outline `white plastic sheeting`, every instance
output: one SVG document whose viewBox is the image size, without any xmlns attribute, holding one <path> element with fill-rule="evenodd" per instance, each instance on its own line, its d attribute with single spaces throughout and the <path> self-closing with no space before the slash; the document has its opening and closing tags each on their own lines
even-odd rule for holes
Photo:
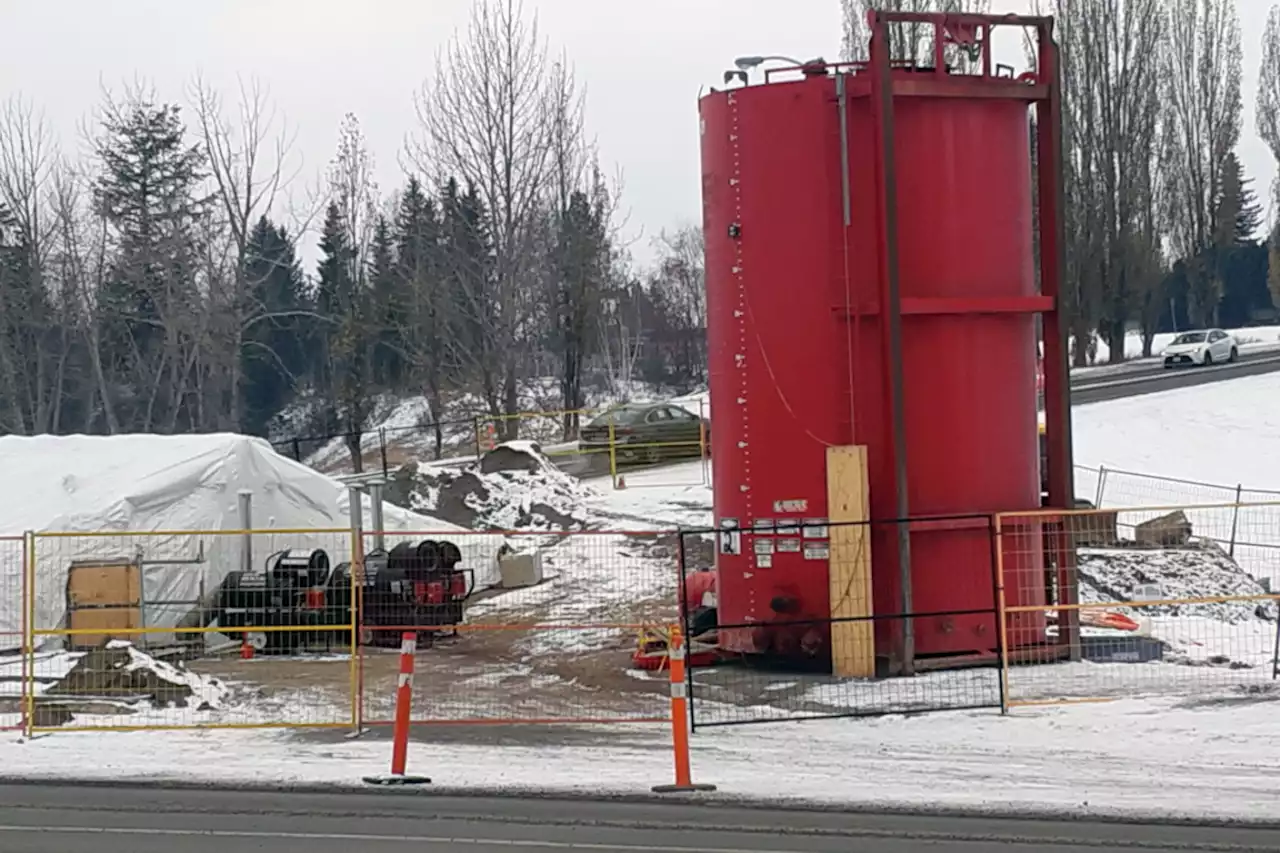
<svg viewBox="0 0 1280 853">
<path fill-rule="evenodd" d="M 212 588 L 239 566 L 242 537 L 228 532 L 240 529 L 238 493 L 247 489 L 253 493 L 252 518 L 255 530 L 307 531 L 255 534 L 252 560 L 259 567 L 269 554 L 288 548 L 324 548 L 335 564 L 351 558 L 346 487 L 336 480 L 276 453 L 265 440 L 232 434 L 172 435 L 0 437 L 0 467 L 6 486 L 0 494 L 0 537 L 29 531 L 119 535 L 37 536 L 35 551 L 35 628 L 61 628 L 65 617 L 68 567 L 73 560 L 136 558 L 152 563 L 144 569 L 144 599 L 154 603 L 145 608 L 148 627 L 170 627 L 182 618 L 205 588 Z M 463 553 L 462 567 L 474 571 L 477 589 L 495 585 L 500 580 L 496 557 L 504 538 L 495 534 L 480 534 L 387 504 L 383 510 L 386 530 L 416 534 L 413 539 L 451 539 Z M 22 562 L 17 547 L 0 552 L 0 646 L 16 646 L 23 625 Z M 371 530 L 371 505 L 365 496 L 364 529 Z M 203 562 L 162 564 L 156 561 L 191 561 L 203 553 Z M 388 536 L 388 548 L 402 537 Z"/>
</svg>

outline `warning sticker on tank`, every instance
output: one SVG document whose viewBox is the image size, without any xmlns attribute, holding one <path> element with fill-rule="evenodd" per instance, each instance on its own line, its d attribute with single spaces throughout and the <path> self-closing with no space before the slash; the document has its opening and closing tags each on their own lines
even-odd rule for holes
<svg viewBox="0 0 1280 853">
<path fill-rule="evenodd" d="M 727 555 L 738 555 L 742 554 L 741 543 L 741 532 L 738 528 L 738 520 L 731 518 L 723 518 L 721 522 L 721 530 L 718 536 L 719 544 L 719 553 Z"/>
<path fill-rule="evenodd" d="M 804 542 L 804 560 L 824 560 L 829 558 L 829 546 L 824 542 Z"/>
<path fill-rule="evenodd" d="M 801 513 L 807 511 L 808 507 L 808 503 L 807 499 L 788 499 L 774 501 L 773 508 L 776 513 Z"/>
<path fill-rule="evenodd" d="M 774 551 L 774 540 L 766 538 L 756 538 L 753 542 L 753 547 L 754 553 L 758 555 L 767 554 L 772 554 Z"/>
<path fill-rule="evenodd" d="M 769 518 L 754 519 L 753 525 L 754 531 L 757 535 L 770 535 L 774 532 L 775 524 L 774 520 Z"/>
<path fill-rule="evenodd" d="M 829 534 L 827 525 L 828 521 L 824 518 L 808 518 L 804 520 L 803 537 L 810 539 L 824 539 L 828 538 Z"/>
<path fill-rule="evenodd" d="M 779 552 L 797 553 L 801 551 L 801 541 L 797 538 L 781 538 L 776 541 L 776 550 Z"/>
<path fill-rule="evenodd" d="M 782 536 L 800 536 L 800 525 L 798 520 L 778 519 L 776 530 L 777 535 Z"/>
<path fill-rule="evenodd" d="M 756 564 L 758 568 L 772 568 L 772 554 L 756 554 Z"/>
</svg>

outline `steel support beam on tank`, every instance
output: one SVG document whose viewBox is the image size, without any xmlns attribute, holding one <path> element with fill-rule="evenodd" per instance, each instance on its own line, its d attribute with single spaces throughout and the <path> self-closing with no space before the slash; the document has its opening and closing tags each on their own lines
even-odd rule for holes
<svg viewBox="0 0 1280 853">
<path fill-rule="evenodd" d="M 915 659 L 914 625 L 909 615 L 913 610 L 911 558 L 910 505 L 908 491 L 904 404 L 900 288 L 898 257 L 898 219 L 893 97 L 894 93 L 887 29 L 889 15 L 873 11 L 868 13 L 871 25 L 871 110 L 876 153 L 875 161 L 876 215 L 879 241 L 878 250 L 879 300 L 883 308 L 878 317 L 884 369 L 883 386 L 887 398 L 886 405 L 889 463 L 893 472 L 893 504 L 898 521 L 896 525 L 900 613 L 904 614 L 897 635 L 898 670 L 905 675 L 913 675 Z"/>
<path fill-rule="evenodd" d="M 895 487 L 894 503 L 899 517 L 909 516 L 905 477 L 906 463 L 902 421 L 902 372 L 900 326 L 903 313 L 1041 313 L 1043 331 L 1048 494 L 1051 507 L 1069 510 L 1075 508 L 1068 371 L 1069 322 L 1062 305 L 1062 285 L 1065 275 L 1061 134 L 1062 106 L 1059 54 L 1053 35 L 1053 18 L 1041 16 L 921 13 L 869 11 L 867 16 L 871 35 L 871 60 L 868 64 L 873 133 L 878 148 L 875 169 L 878 208 L 880 296 L 869 312 L 844 306 L 849 314 L 877 314 L 884 349 L 887 423 Z M 900 300 L 898 293 L 897 237 L 893 105 L 895 97 L 1018 99 L 1036 107 L 1039 276 L 1040 298 L 999 300 L 983 307 L 977 300 L 948 300 L 948 305 L 929 300 Z M 1037 70 L 1002 85 L 993 83 L 989 46 L 992 28 L 1001 26 L 1034 28 L 1037 35 Z M 925 24 L 934 26 L 934 67 L 917 75 L 893 77 L 887 46 L 889 24 Z M 1070 537 L 1051 532 L 1045 537 L 1046 557 L 1055 568 L 1059 603 L 1076 604 L 1076 564 Z M 945 29 L 953 36 L 969 27 L 975 40 L 982 35 L 982 76 L 952 75 L 945 64 Z M 1058 641 L 1065 656 L 1079 660 L 1079 613 L 1073 608 L 1064 609 Z M 906 524 L 899 529 L 899 572 L 903 588 L 902 613 L 911 611 L 910 539 Z M 909 623 L 902 634 L 904 671 L 910 671 L 912 632 Z"/>
<path fill-rule="evenodd" d="M 1039 77 L 1048 87 L 1048 97 L 1037 105 L 1037 127 L 1040 269 L 1041 294 L 1054 299 L 1054 307 L 1043 315 L 1044 370 L 1048 497 L 1052 507 L 1073 510 L 1075 506 L 1072 451 L 1069 367 L 1069 319 L 1063 309 L 1062 284 L 1065 278 L 1065 255 L 1062 158 L 1062 102 L 1059 51 L 1053 37 L 1053 19 L 1043 17 L 1036 22 Z M 1054 557 L 1058 570 L 1057 587 L 1062 604 L 1077 604 L 1076 560 L 1071 536 L 1057 536 Z M 1069 607 L 1061 611 L 1059 643 L 1065 646 L 1069 660 L 1080 660 L 1079 610 Z"/>
</svg>

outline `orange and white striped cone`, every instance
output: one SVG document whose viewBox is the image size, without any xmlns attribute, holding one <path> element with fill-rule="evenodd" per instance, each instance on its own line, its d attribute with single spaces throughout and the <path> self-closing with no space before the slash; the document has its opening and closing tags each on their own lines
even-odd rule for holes
<svg viewBox="0 0 1280 853">
<path fill-rule="evenodd" d="M 402 641 L 393 733 L 393 749 L 390 776 L 364 776 L 365 783 L 381 785 L 396 785 L 431 784 L 430 777 L 405 775 L 411 716 L 412 689 L 417 636 L 415 632 L 403 632 Z"/>
<path fill-rule="evenodd" d="M 674 784 L 652 786 L 651 790 L 656 793 L 709 792 L 716 791 L 716 786 L 711 784 L 696 784 L 692 782 L 689 736 L 688 694 L 686 676 L 686 652 L 684 638 L 679 626 L 674 626 L 670 632 L 668 646 L 671 699 L 671 715 L 675 772 Z"/>
</svg>

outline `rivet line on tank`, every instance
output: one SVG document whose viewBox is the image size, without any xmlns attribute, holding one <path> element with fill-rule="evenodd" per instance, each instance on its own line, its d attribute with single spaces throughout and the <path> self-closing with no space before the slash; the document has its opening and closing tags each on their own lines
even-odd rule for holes
<svg viewBox="0 0 1280 853">
<path fill-rule="evenodd" d="M 747 405 L 749 384 L 746 359 L 748 348 L 746 324 L 746 296 L 742 241 L 735 240 L 732 273 L 737 280 L 738 302 L 734 315 L 738 323 L 739 341 L 734 364 L 739 373 L 740 390 L 739 401 L 741 408 L 742 425 L 739 446 L 742 462 L 741 469 L 743 481 L 740 485 L 740 492 L 746 495 L 744 510 L 745 519 L 754 519 L 750 488 L 751 480 L 749 433 L 750 422 Z M 731 95 L 729 99 L 731 116 L 730 141 L 733 153 L 733 171 L 729 181 L 734 197 L 734 222 L 740 224 L 744 222 L 741 189 L 741 168 L 740 125 L 736 97 Z M 754 595 L 752 595 L 752 605 L 754 609 Z"/>
</svg>

